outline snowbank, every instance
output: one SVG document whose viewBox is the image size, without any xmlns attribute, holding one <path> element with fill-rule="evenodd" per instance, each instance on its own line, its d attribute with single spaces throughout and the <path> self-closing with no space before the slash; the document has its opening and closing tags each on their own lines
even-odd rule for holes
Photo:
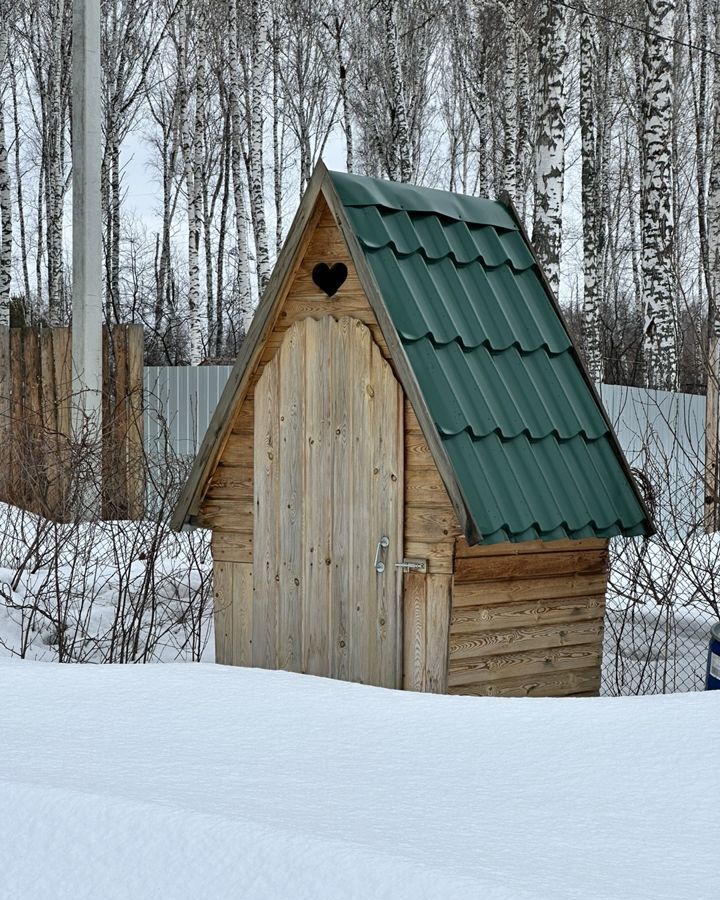
<svg viewBox="0 0 720 900">
<path fill-rule="evenodd" d="M 720 693 L 638 698 L 562 700 L 456 698 L 394 692 L 284 673 L 197 665 L 133 666 L 72 666 L 0 660 L 0 806 L 5 837 L 0 843 L 0 895 L 16 898 L 232 897 L 295 900 L 402 898 L 634 898 L 690 898 L 710 896 L 716 873 L 717 837 L 713 828 L 720 794 L 720 768 L 713 762 L 720 740 Z"/>
</svg>

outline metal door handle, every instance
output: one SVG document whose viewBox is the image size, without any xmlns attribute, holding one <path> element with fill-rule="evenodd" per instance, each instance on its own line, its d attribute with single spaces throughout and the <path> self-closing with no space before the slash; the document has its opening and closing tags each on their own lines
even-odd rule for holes
<svg viewBox="0 0 720 900">
<path fill-rule="evenodd" d="M 375 571 L 382 574 L 385 570 L 385 563 L 381 558 L 383 551 L 388 547 L 390 542 L 387 536 L 383 535 L 379 540 L 377 546 L 374 565 Z"/>
</svg>

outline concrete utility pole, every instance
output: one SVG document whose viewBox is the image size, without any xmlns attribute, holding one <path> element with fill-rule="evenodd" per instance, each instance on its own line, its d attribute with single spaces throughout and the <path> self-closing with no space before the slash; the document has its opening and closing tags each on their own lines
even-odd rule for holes
<svg viewBox="0 0 720 900">
<path fill-rule="evenodd" d="M 73 428 L 77 439 L 89 426 L 92 443 L 99 451 L 90 468 L 76 474 L 82 481 L 80 494 L 83 515 L 90 518 L 100 515 L 100 454 L 102 379 L 102 342 L 101 287 L 102 283 L 101 196 L 100 176 L 102 147 L 101 118 L 100 0 L 73 0 L 72 116 L 73 218 L 73 296 L 72 343 L 74 410 Z"/>
</svg>

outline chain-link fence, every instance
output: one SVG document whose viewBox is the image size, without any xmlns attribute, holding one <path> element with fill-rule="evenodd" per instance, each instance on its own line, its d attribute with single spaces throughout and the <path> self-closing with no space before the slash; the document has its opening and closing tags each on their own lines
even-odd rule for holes
<svg viewBox="0 0 720 900">
<path fill-rule="evenodd" d="M 704 470 L 704 397 L 622 387 L 603 388 L 603 396 L 621 443 L 645 495 L 658 530 L 651 539 L 612 540 L 605 632 L 602 692 L 609 695 L 658 693 L 699 690 L 703 688 L 710 627 L 720 619 L 720 535 L 703 533 Z"/>
</svg>

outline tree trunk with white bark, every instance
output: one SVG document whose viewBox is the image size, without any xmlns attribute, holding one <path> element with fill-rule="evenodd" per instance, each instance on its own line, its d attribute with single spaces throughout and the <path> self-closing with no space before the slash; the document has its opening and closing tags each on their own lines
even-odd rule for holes
<svg viewBox="0 0 720 900">
<path fill-rule="evenodd" d="M 0 325 L 10 325 L 10 302 L 12 255 L 12 198 L 5 125 L 5 87 L 7 80 L 8 29 L 6 20 L 3 15 L 0 19 L 0 78 L 2 82 L 0 86 L 0 254 Z"/>
<path fill-rule="evenodd" d="M 673 186 L 672 153 L 673 84 L 672 77 L 675 0 L 646 0 L 647 24 L 645 43 L 643 97 L 644 201 L 642 215 L 642 265 L 645 314 L 643 347 L 646 386 L 677 391 L 678 383 L 678 343 L 675 299 L 676 287 L 673 266 L 673 233 L 672 202 Z"/>
<path fill-rule="evenodd" d="M 581 14 L 580 51 L 580 121 L 582 152 L 583 271 L 583 300 L 582 313 L 585 359 L 589 375 L 595 383 L 601 382 L 603 377 L 603 365 L 600 338 L 600 307 L 601 299 L 599 291 L 598 266 L 597 165 L 597 128 L 595 110 L 595 74 L 597 62 L 597 49 L 593 22 L 586 6 Z"/>
<path fill-rule="evenodd" d="M 565 8 L 552 0 L 545 0 L 540 24 L 539 39 L 540 81 L 538 131 L 535 162 L 535 195 L 533 225 L 533 242 L 540 261 L 543 266 L 552 290 L 557 295 L 559 290 L 560 258 L 562 239 L 562 217 L 565 165 L 565 117 L 566 113 L 565 74 L 567 55 Z"/>
</svg>

